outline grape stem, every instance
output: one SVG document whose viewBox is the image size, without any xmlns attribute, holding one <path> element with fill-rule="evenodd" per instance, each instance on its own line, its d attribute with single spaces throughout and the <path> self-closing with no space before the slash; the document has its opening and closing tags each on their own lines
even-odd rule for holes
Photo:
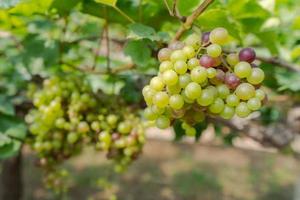
<svg viewBox="0 0 300 200">
<path fill-rule="evenodd" d="M 214 0 L 204 0 L 204 2 L 200 4 L 198 8 L 195 10 L 194 10 L 192 14 L 187 17 L 185 21 L 181 26 L 176 33 L 174 39 L 173 37 L 173 41 L 179 40 L 185 31 L 186 31 L 191 28 L 194 22 L 199 16 L 200 15 L 205 11 L 208 6 L 214 2 Z"/>
<path fill-rule="evenodd" d="M 291 71 L 300 73 L 300 66 L 295 65 L 291 63 L 285 61 L 276 57 L 269 57 L 257 56 L 256 59 L 262 62 L 263 62 L 276 65 L 280 66 L 287 69 Z"/>
<path fill-rule="evenodd" d="M 171 9 L 167 1 L 168 0 L 163 0 L 166 7 L 171 17 L 172 16 L 178 18 L 178 19 L 183 22 L 187 19 L 185 17 L 180 15 L 177 5 L 178 0 L 173 0 L 173 2 L 172 11 Z"/>
</svg>

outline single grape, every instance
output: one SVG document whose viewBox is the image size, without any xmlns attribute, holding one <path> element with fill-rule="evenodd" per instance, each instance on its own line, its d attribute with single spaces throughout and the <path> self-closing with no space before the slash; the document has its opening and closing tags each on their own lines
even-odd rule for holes
<svg viewBox="0 0 300 200">
<path fill-rule="evenodd" d="M 222 118 L 227 119 L 231 119 L 234 115 L 235 114 L 235 110 L 234 108 L 227 105 L 226 104 L 223 110 L 220 115 Z"/>
<path fill-rule="evenodd" d="M 196 134 L 196 129 L 192 127 L 187 129 L 186 128 L 185 132 L 187 136 L 195 136 Z"/>
<path fill-rule="evenodd" d="M 99 132 L 101 128 L 101 126 L 100 122 L 96 121 L 93 121 L 91 125 L 91 129 L 94 131 Z"/>
<path fill-rule="evenodd" d="M 190 59 L 194 57 L 196 53 L 194 48 L 192 47 L 194 46 L 185 46 L 182 50 L 184 54 L 185 54 L 188 59 Z"/>
<path fill-rule="evenodd" d="M 174 65 L 174 69 L 177 73 L 183 75 L 181 74 L 185 74 L 187 70 L 187 66 L 186 62 L 182 61 L 183 60 L 179 60 L 175 62 Z"/>
<path fill-rule="evenodd" d="M 256 55 L 255 51 L 251 48 L 243 48 L 239 53 L 239 59 L 240 61 L 244 61 L 250 63 L 251 63 L 255 60 L 256 56 Z"/>
<path fill-rule="evenodd" d="M 176 72 L 172 70 L 168 70 L 166 71 L 162 74 L 162 78 L 164 83 L 169 86 L 174 85 L 178 82 L 178 76 Z"/>
<path fill-rule="evenodd" d="M 195 67 L 198 66 L 199 66 L 199 60 L 196 58 L 191 58 L 188 62 L 188 69 L 191 70 Z"/>
<path fill-rule="evenodd" d="M 257 97 L 260 101 L 261 99 L 261 101 L 265 99 L 266 95 L 264 91 L 260 89 L 257 89 L 255 93 L 255 97 Z"/>
<path fill-rule="evenodd" d="M 201 34 L 199 37 L 199 34 L 194 34 L 196 33 L 189 35 L 185 40 L 185 44 L 193 47 L 194 49 L 198 49 L 200 47 L 201 43 Z"/>
<path fill-rule="evenodd" d="M 252 84 L 255 85 L 259 84 L 264 80 L 265 76 L 264 71 L 259 68 L 252 68 L 251 74 L 247 77 L 247 81 Z"/>
<path fill-rule="evenodd" d="M 215 77 L 210 79 L 210 82 L 215 85 L 218 85 L 223 83 L 225 78 L 225 74 L 222 70 L 218 69 L 216 71 L 217 73 Z"/>
<path fill-rule="evenodd" d="M 213 67 L 215 64 L 215 60 L 211 57 L 207 55 L 203 55 L 202 57 L 201 55 L 200 61 L 200 65 L 206 68 Z"/>
<path fill-rule="evenodd" d="M 215 99 L 216 98 L 218 97 L 218 92 L 215 86 L 210 85 L 206 87 L 206 89 L 211 91 Z"/>
<path fill-rule="evenodd" d="M 221 65 L 222 61 L 221 61 L 220 57 L 215 57 L 217 58 L 213 58 L 214 62 L 213 67 L 217 67 Z"/>
<path fill-rule="evenodd" d="M 186 103 L 190 104 L 194 102 L 195 99 L 190 99 L 192 98 L 187 97 L 185 90 L 184 89 L 181 93 L 181 95 Z"/>
<path fill-rule="evenodd" d="M 216 87 L 218 92 L 219 97 L 223 99 L 224 99 L 230 94 L 230 90 L 229 89 L 225 84 L 221 84 Z"/>
<path fill-rule="evenodd" d="M 207 76 L 208 78 L 212 78 L 216 77 L 217 73 L 217 72 L 215 68 L 209 68 L 205 71 L 207 71 Z"/>
<path fill-rule="evenodd" d="M 160 77 L 156 76 L 157 77 L 153 77 L 150 82 L 150 87 L 155 90 L 158 91 L 159 91 L 163 90 L 164 86 L 165 86 L 162 79 Z"/>
<path fill-rule="evenodd" d="M 168 94 L 172 94 L 171 95 L 175 94 L 179 94 L 181 92 L 181 88 L 178 82 L 177 84 L 169 86 L 166 87 Z"/>
<path fill-rule="evenodd" d="M 203 122 L 205 119 L 205 114 L 202 112 L 194 112 L 193 117 L 194 121 L 198 123 L 201 122 Z"/>
<path fill-rule="evenodd" d="M 251 110 L 255 111 L 261 108 L 261 103 L 260 99 L 259 99 L 255 97 L 250 99 L 249 99 L 247 103 L 248 108 Z"/>
<path fill-rule="evenodd" d="M 231 94 L 227 96 L 226 101 L 227 105 L 233 107 L 237 106 L 240 102 L 240 100 L 235 94 Z"/>
<path fill-rule="evenodd" d="M 158 59 L 160 62 L 169 60 L 170 58 L 170 56 L 172 52 L 172 50 L 168 48 L 162 48 L 158 53 Z"/>
<path fill-rule="evenodd" d="M 151 108 L 151 110 L 154 114 L 159 115 L 163 114 L 165 112 L 165 108 L 161 108 L 156 105 L 152 105 Z"/>
<path fill-rule="evenodd" d="M 153 98 L 153 103 L 160 108 L 163 108 L 167 106 L 169 102 L 169 97 L 167 93 L 165 92 L 158 92 L 158 94 L 157 92 Z"/>
<path fill-rule="evenodd" d="M 248 100 L 253 97 L 255 96 L 255 90 L 254 86 L 248 83 L 243 83 L 241 84 L 236 88 L 235 93 L 239 99 L 244 100 Z"/>
<path fill-rule="evenodd" d="M 67 140 L 69 144 L 73 144 L 78 141 L 79 138 L 77 133 L 73 132 L 69 133 L 67 136 Z"/>
<path fill-rule="evenodd" d="M 239 59 L 238 55 L 234 53 L 231 53 L 227 55 L 226 59 L 227 63 L 231 66 L 234 66 L 238 64 L 239 63 Z"/>
<path fill-rule="evenodd" d="M 191 72 L 191 80 L 197 83 L 201 83 L 200 84 L 205 82 L 207 79 L 207 72 L 205 68 L 203 67 L 195 67 Z"/>
<path fill-rule="evenodd" d="M 187 59 L 187 58 L 183 51 L 181 50 L 177 50 L 173 51 L 170 57 L 170 59 L 173 63 L 179 60 L 181 60 L 185 62 Z"/>
<path fill-rule="evenodd" d="M 240 83 L 240 79 L 233 73 L 227 72 L 225 75 L 225 82 L 230 89 L 235 89 Z"/>
<path fill-rule="evenodd" d="M 222 45 L 226 43 L 228 41 L 229 37 L 228 32 L 225 28 L 220 27 L 218 28 L 214 28 L 216 29 L 212 30 L 209 36 L 210 42 L 214 43 L 212 44 L 217 44 Z"/>
<path fill-rule="evenodd" d="M 206 89 L 202 90 L 202 92 L 200 96 L 197 100 L 197 103 L 202 106 L 207 106 L 213 103 L 215 98 L 213 91 L 209 89 Z"/>
<path fill-rule="evenodd" d="M 165 129 L 169 127 L 170 125 L 170 121 L 168 117 L 164 116 L 161 116 L 157 118 L 156 121 L 156 126 L 161 129 Z"/>
<path fill-rule="evenodd" d="M 144 115 L 147 120 L 154 120 L 158 117 L 153 111 L 152 113 L 152 109 L 149 107 L 147 107 L 144 111 Z"/>
<path fill-rule="evenodd" d="M 171 42 L 173 43 L 169 44 L 169 47 L 168 45 L 169 49 L 174 50 L 178 50 L 183 48 L 184 47 L 184 43 L 180 41 L 174 41 L 176 42 Z"/>
<path fill-rule="evenodd" d="M 159 71 L 162 73 L 168 70 L 169 70 L 173 69 L 173 65 L 172 62 L 168 61 L 164 61 L 160 64 L 159 69 Z"/>
<path fill-rule="evenodd" d="M 214 114 L 217 114 L 222 112 L 224 108 L 225 105 L 223 100 L 220 98 L 216 98 L 213 103 L 209 106 L 209 111 Z"/>
<path fill-rule="evenodd" d="M 202 44 L 208 44 L 210 41 L 209 42 L 210 32 L 204 32 L 202 35 Z"/>
<path fill-rule="evenodd" d="M 122 134 L 129 134 L 131 132 L 132 128 L 131 124 L 128 122 L 120 122 L 118 125 L 118 132 Z"/>
<path fill-rule="evenodd" d="M 83 121 L 82 121 L 80 122 L 79 123 L 77 129 L 79 133 L 86 133 L 90 130 L 89 125 L 87 122 Z"/>
<path fill-rule="evenodd" d="M 189 83 L 186 87 L 184 91 L 185 91 L 185 95 L 189 98 L 194 100 L 195 99 L 199 98 L 201 94 L 201 92 L 202 90 L 200 85 L 194 82 L 190 82 L 192 83 Z"/>
<path fill-rule="evenodd" d="M 191 81 L 191 79 L 190 74 L 186 73 L 187 74 L 180 75 L 179 78 L 179 85 L 181 88 L 185 88 Z"/>
<path fill-rule="evenodd" d="M 236 66 L 235 64 L 234 71 L 235 75 L 240 78 L 244 78 L 248 77 L 251 73 L 252 69 L 250 64 L 246 62 L 243 61 L 239 62 Z"/>
<path fill-rule="evenodd" d="M 182 108 L 184 104 L 184 100 L 182 96 L 178 94 L 174 94 L 176 95 L 172 95 L 169 100 L 170 107 L 176 110 L 178 110 Z"/>
<path fill-rule="evenodd" d="M 208 46 L 207 49 L 207 54 L 213 58 L 219 57 L 221 55 L 222 51 L 222 49 L 220 45 L 216 44 L 212 44 Z"/>
<path fill-rule="evenodd" d="M 242 102 L 236 107 L 235 111 L 237 115 L 238 116 L 242 118 L 244 118 L 248 116 L 251 112 L 252 111 L 248 108 L 247 103 L 243 102 Z"/>
</svg>

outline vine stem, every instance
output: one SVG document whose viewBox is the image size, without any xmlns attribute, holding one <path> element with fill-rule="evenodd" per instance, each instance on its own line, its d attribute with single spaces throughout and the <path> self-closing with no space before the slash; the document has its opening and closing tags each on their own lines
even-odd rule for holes
<svg viewBox="0 0 300 200">
<path fill-rule="evenodd" d="M 205 11 L 208 6 L 214 2 L 214 0 L 203 0 L 205 1 L 201 4 L 199 6 L 193 13 L 186 18 L 185 22 L 184 22 L 176 33 L 173 39 L 173 41 L 179 40 L 183 34 L 183 33 L 189 29 L 190 29 L 194 22 L 198 17 L 200 15 Z"/>
<path fill-rule="evenodd" d="M 124 17 L 129 21 L 132 23 L 135 23 L 135 21 L 125 13 L 116 6 L 112 7 L 117 11 Z"/>
</svg>

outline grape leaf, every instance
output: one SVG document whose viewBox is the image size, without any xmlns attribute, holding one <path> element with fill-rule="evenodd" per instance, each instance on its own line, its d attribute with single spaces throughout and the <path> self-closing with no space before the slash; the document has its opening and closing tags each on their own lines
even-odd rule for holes
<svg viewBox="0 0 300 200">
<path fill-rule="evenodd" d="M 10 100 L 3 95 L 0 95 L 0 113 L 1 113 L 9 115 L 13 115 L 15 114 L 14 107 Z"/>
<path fill-rule="evenodd" d="M 19 3 L 20 0 L 1 0 L 0 3 L 0 8 L 6 9 L 16 5 L 18 3 Z"/>
<path fill-rule="evenodd" d="M 181 125 L 182 125 L 182 122 L 178 120 L 177 119 L 173 125 L 173 129 L 175 133 L 175 140 L 178 141 L 182 139 L 185 134 L 185 130 L 183 129 Z"/>
<path fill-rule="evenodd" d="M 16 140 L 14 140 L 8 144 L 4 145 L 5 146 L 0 147 L 0 159 L 6 159 L 10 157 L 15 156 L 19 151 L 21 147 L 21 142 Z"/>
<path fill-rule="evenodd" d="M 100 3 L 114 7 L 116 6 L 117 0 L 94 0 L 98 3 Z"/>
<path fill-rule="evenodd" d="M 151 58 L 151 51 L 147 44 L 148 43 L 144 40 L 130 40 L 126 45 L 124 49 L 124 53 L 128 56 L 130 56 L 133 62 L 138 65 L 142 65 L 143 66 L 147 64 Z"/>
<path fill-rule="evenodd" d="M 151 40 L 155 40 L 156 38 L 156 32 L 153 28 L 142 24 L 136 23 L 128 25 L 131 32 L 130 31 L 129 37 L 139 39 L 147 38 Z"/>
</svg>

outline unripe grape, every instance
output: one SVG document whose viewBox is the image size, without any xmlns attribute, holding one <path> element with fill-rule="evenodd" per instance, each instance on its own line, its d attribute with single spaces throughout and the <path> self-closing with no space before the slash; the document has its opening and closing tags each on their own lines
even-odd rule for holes
<svg viewBox="0 0 300 200">
<path fill-rule="evenodd" d="M 191 81 L 191 78 L 189 74 L 187 72 L 186 74 L 180 75 L 179 78 L 179 85 L 181 88 L 185 88 Z"/>
<path fill-rule="evenodd" d="M 163 108 L 167 106 L 169 102 L 169 97 L 167 93 L 165 92 L 158 92 L 158 94 L 157 92 L 153 98 L 153 103 L 157 106 L 161 108 Z"/>
<path fill-rule="evenodd" d="M 217 114 L 222 112 L 224 108 L 225 105 L 223 100 L 220 98 L 216 98 L 214 102 L 209 106 L 209 111 L 214 114 Z"/>
<path fill-rule="evenodd" d="M 165 129 L 169 127 L 170 125 L 170 121 L 168 117 L 164 116 L 161 116 L 157 118 L 156 121 L 156 126 L 161 129 Z"/>
<path fill-rule="evenodd" d="M 162 74 L 162 78 L 164 83 L 169 86 L 174 85 L 178 82 L 178 76 L 176 72 L 172 70 L 168 70 L 166 71 Z"/>
<path fill-rule="evenodd" d="M 175 94 L 179 94 L 181 92 L 181 88 L 178 82 L 177 84 L 169 86 L 166 87 L 168 94 L 172 94 L 170 95 Z"/>
<path fill-rule="evenodd" d="M 252 84 L 255 85 L 259 84 L 264 80 L 265 76 L 264 71 L 259 68 L 252 68 L 251 74 L 247 77 L 247 81 Z"/>
<path fill-rule="evenodd" d="M 214 78 L 217 74 L 217 72 L 215 68 L 209 68 L 205 71 L 207 71 L 207 77 L 210 78 Z"/>
<path fill-rule="evenodd" d="M 186 103 L 190 104 L 194 102 L 195 99 L 190 99 L 192 98 L 187 97 L 185 90 L 184 89 L 181 93 L 181 95 Z"/>
<path fill-rule="evenodd" d="M 199 34 L 193 34 L 189 35 L 185 40 L 185 44 L 187 45 L 190 45 L 191 46 L 195 49 L 199 48 L 201 44 L 201 34 L 199 37 Z"/>
<path fill-rule="evenodd" d="M 196 53 L 194 48 L 192 47 L 194 46 L 185 46 L 182 50 L 188 59 L 190 59 L 194 57 Z"/>
<path fill-rule="evenodd" d="M 159 70 L 161 73 L 165 72 L 165 71 L 173 69 L 173 65 L 172 62 L 168 61 L 163 61 L 160 65 Z"/>
<path fill-rule="evenodd" d="M 188 69 L 191 70 L 195 67 L 198 66 L 199 66 L 199 60 L 196 58 L 191 58 L 188 62 Z"/>
<path fill-rule="evenodd" d="M 174 50 L 178 50 L 183 48 L 184 47 L 184 43 L 180 41 L 174 41 L 176 42 L 171 42 L 173 43 L 169 44 L 169 49 Z"/>
<path fill-rule="evenodd" d="M 120 122 L 118 125 L 118 132 L 123 134 L 127 134 L 131 132 L 132 128 L 131 124 L 128 122 Z"/>
<path fill-rule="evenodd" d="M 187 59 L 187 57 L 182 50 L 176 50 L 172 52 L 170 59 L 172 62 L 177 62 L 175 61 L 181 60 L 185 62 Z"/>
<path fill-rule="evenodd" d="M 202 90 L 201 96 L 197 99 L 197 103 L 202 106 L 207 106 L 213 103 L 215 98 L 213 91 L 208 89 L 203 89 L 205 90 Z"/>
<path fill-rule="evenodd" d="M 238 116 L 242 118 L 244 118 L 248 116 L 251 112 L 252 111 L 248 108 L 247 103 L 243 102 L 242 102 L 236 107 L 235 111 L 237 115 Z"/>
<path fill-rule="evenodd" d="M 74 144 L 78 139 L 78 134 L 76 133 L 72 132 L 67 135 L 67 140 L 69 144 Z"/>
<path fill-rule="evenodd" d="M 210 42 L 214 43 L 212 44 L 217 44 L 222 45 L 226 43 L 228 41 L 229 37 L 228 32 L 225 28 L 219 27 L 220 28 L 215 28 L 215 29 L 211 31 L 209 38 L 210 38 Z"/>
<path fill-rule="evenodd" d="M 265 99 L 266 95 L 264 91 L 260 89 L 257 89 L 255 93 L 255 97 L 257 97 L 260 101 L 261 99 L 261 101 Z"/>
<path fill-rule="evenodd" d="M 218 92 L 215 86 L 209 85 L 211 86 L 207 86 L 206 89 L 211 91 L 215 99 L 216 98 L 218 97 Z"/>
<path fill-rule="evenodd" d="M 174 65 L 174 69 L 178 74 L 182 74 L 181 75 L 186 73 L 187 69 L 187 65 L 184 61 L 180 60 L 179 60 L 175 62 Z"/>
<path fill-rule="evenodd" d="M 189 136 L 195 136 L 196 134 L 196 129 L 194 128 L 190 128 L 186 129 L 186 135 Z"/>
<path fill-rule="evenodd" d="M 243 83 L 241 84 L 236 88 L 235 93 L 239 99 L 243 100 L 247 100 L 255 96 L 255 90 L 254 86 L 248 83 Z"/>
<path fill-rule="evenodd" d="M 261 108 L 261 103 L 260 99 L 259 99 L 255 97 L 250 99 L 249 99 L 247 103 L 248 108 L 251 110 L 255 111 Z"/>
<path fill-rule="evenodd" d="M 209 42 L 210 32 L 204 32 L 202 35 L 202 44 L 208 44 L 210 41 Z"/>
<path fill-rule="evenodd" d="M 93 121 L 91 125 L 91 129 L 94 131 L 98 131 L 96 132 L 100 131 L 101 127 L 100 123 L 97 121 Z"/>
<path fill-rule="evenodd" d="M 227 72 L 225 75 L 225 82 L 230 89 L 235 89 L 240 83 L 240 79 L 233 73 Z"/>
<path fill-rule="evenodd" d="M 243 62 L 239 62 L 236 66 L 235 64 L 234 71 L 234 72 L 237 76 L 237 77 L 241 78 L 245 78 L 249 76 L 251 73 L 252 69 L 250 64 L 246 62 L 242 61 Z"/>
<path fill-rule="evenodd" d="M 201 93 L 202 90 L 200 85 L 194 82 L 192 82 L 188 84 L 185 89 L 185 94 L 188 98 L 192 99 L 196 99 L 200 97 Z"/>
<path fill-rule="evenodd" d="M 79 131 L 77 132 L 84 133 L 85 133 L 89 131 L 90 130 L 89 126 L 87 122 L 81 121 L 78 125 L 77 130 Z"/>
<path fill-rule="evenodd" d="M 235 94 L 231 94 L 227 96 L 226 101 L 227 105 L 233 107 L 237 106 L 240 102 L 240 100 Z"/>
<path fill-rule="evenodd" d="M 151 110 L 154 114 L 159 115 L 163 114 L 165 112 L 165 108 L 161 108 L 155 105 L 152 105 L 151 108 Z"/>
<path fill-rule="evenodd" d="M 222 49 L 220 45 L 216 44 L 211 44 L 211 45 L 207 47 L 207 54 L 213 58 L 219 57 L 221 55 L 222 51 Z"/>
<path fill-rule="evenodd" d="M 170 59 L 170 56 L 172 52 L 172 50 L 168 48 L 162 48 L 158 53 L 158 59 L 160 62 L 165 61 Z"/>
<path fill-rule="evenodd" d="M 229 106 L 225 105 L 225 106 L 223 110 L 220 115 L 222 118 L 226 119 L 230 119 L 234 116 L 235 112 L 235 109 Z"/>
<path fill-rule="evenodd" d="M 205 67 L 206 68 L 213 67 L 215 64 L 215 60 L 211 57 L 207 55 L 203 55 L 202 57 L 201 55 L 200 62 L 199 60 L 201 66 Z"/>
<path fill-rule="evenodd" d="M 230 94 L 230 90 L 229 89 L 225 84 L 220 84 L 222 85 L 218 85 L 217 88 L 218 94 L 220 98 L 224 99 Z"/>
<path fill-rule="evenodd" d="M 182 96 L 178 94 L 174 94 L 176 95 L 172 95 L 169 100 L 170 107 L 176 110 L 178 110 L 182 108 L 184 104 L 184 100 Z"/>
<path fill-rule="evenodd" d="M 193 117 L 194 121 L 198 123 L 204 121 L 205 119 L 205 114 L 202 112 L 194 112 Z"/>
<path fill-rule="evenodd" d="M 242 49 L 239 53 L 239 59 L 240 61 L 244 61 L 250 63 L 251 63 L 255 60 L 256 56 L 256 55 L 255 51 L 251 48 L 246 48 Z"/>
<path fill-rule="evenodd" d="M 191 72 L 191 80 L 197 83 L 201 83 L 200 84 L 205 82 L 207 79 L 207 72 L 205 68 L 203 67 L 195 67 Z"/>
<path fill-rule="evenodd" d="M 159 91 L 163 90 L 164 86 L 165 86 L 162 79 L 160 77 L 156 76 L 157 77 L 153 77 L 150 82 L 150 87 L 155 90 L 158 91 Z"/>
<path fill-rule="evenodd" d="M 237 54 L 233 53 L 229 54 L 228 54 L 226 58 L 227 63 L 231 66 L 234 66 L 238 64 L 239 62 L 239 58 Z"/>
<path fill-rule="evenodd" d="M 111 115 L 108 115 L 106 121 L 107 119 L 108 124 L 113 125 L 115 125 L 117 123 L 118 119 L 119 118 L 115 115 L 113 114 L 109 114 Z"/>
</svg>

